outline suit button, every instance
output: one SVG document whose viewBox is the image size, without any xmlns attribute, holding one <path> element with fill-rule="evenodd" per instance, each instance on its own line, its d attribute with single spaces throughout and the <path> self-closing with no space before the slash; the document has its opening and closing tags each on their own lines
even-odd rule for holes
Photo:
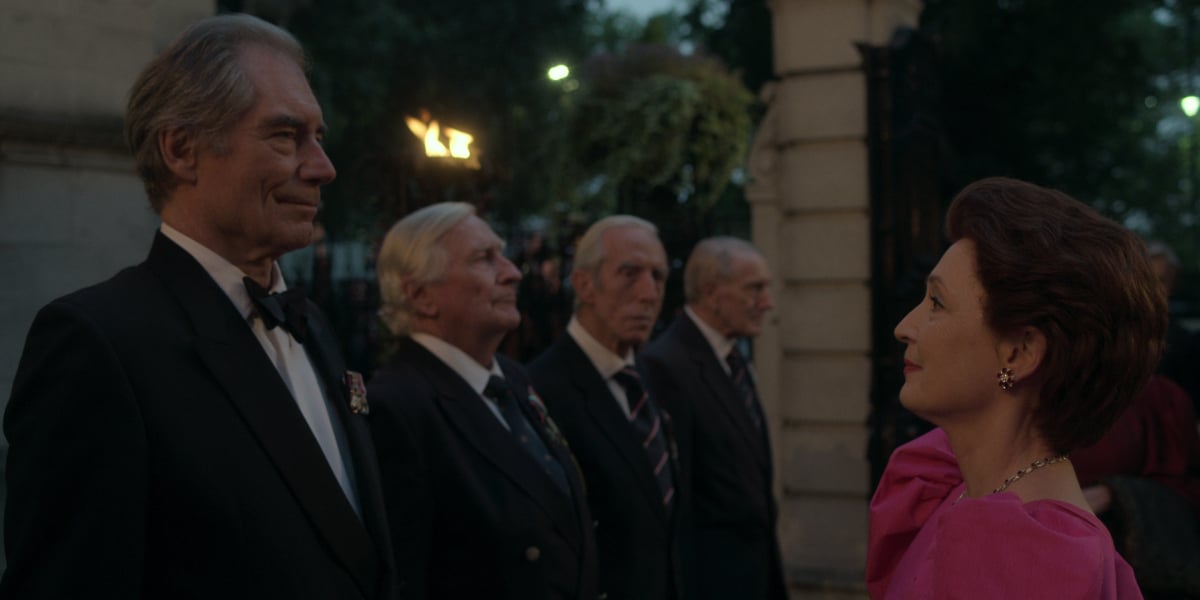
<svg viewBox="0 0 1200 600">
<path fill-rule="evenodd" d="M 593 523 L 593 528 L 598 528 L 599 524 L 599 522 L 598 520 L 594 520 Z"/>
<path fill-rule="evenodd" d="M 607 593 L 600 593 L 597 598 L 597 600 L 607 600 L 608 596 Z"/>
<path fill-rule="evenodd" d="M 535 546 L 529 546 L 525 551 L 525 556 L 528 562 L 537 562 L 540 557 L 540 549 Z"/>
</svg>

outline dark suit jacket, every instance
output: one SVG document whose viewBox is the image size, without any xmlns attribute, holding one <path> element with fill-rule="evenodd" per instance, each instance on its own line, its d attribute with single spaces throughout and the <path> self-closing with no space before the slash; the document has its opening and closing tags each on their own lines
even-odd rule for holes
<svg viewBox="0 0 1200 600">
<path fill-rule="evenodd" d="M 776 532 L 777 509 L 772 490 L 772 468 L 769 442 L 765 434 L 755 430 L 743 403 L 737 396 L 731 378 L 725 373 L 709 343 L 689 317 L 682 313 L 667 330 L 639 355 L 647 385 L 672 415 L 685 477 L 690 482 L 692 526 L 684 555 L 689 598 L 723 598 L 784 599 L 786 595 Z"/>
<path fill-rule="evenodd" d="M 10 444 L 5 532 L 8 567 L 0 586 L 3 598 L 392 598 L 391 554 L 376 463 L 366 424 L 349 412 L 341 376 L 344 371 L 325 322 L 317 313 L 310 320 L 309 354 L 337 409 L 333 425 L 345 428 L 363 519 L 354 513 L 288 389 L 240 313 L 200 265 L 173 242 L 158 233 L 147 260 L 103 283 L 54 301 L 41 310 L 30 329 L 3 424 Z"/>
<path fill-rule="evenodd" d="M 528 401 L 531 389 L 522 368 L 503 357 L 497 357 L 505 377 L 531 424 L 537 429 L 566 472 L 573 493 L 565 495 L 520 446 L 470 386 L 446 364 L 410 338 L 403 338 L 392 360 L 375 375 L 367 389 L 371 404 L 370 425 L 376 440 L 398 566 L 416 598 L 447 599 L 497 598 L 519 600 L 558 599 L 593 599 L 596 595 L 596 560 L 591 518 L 587 509 L 582 481 L 567 448 L 550 440 L 540 415 Z"/>
<path fill-rule="evenodd" d="M 564 334 L 529 366 L 529 373 L 550 414 L 563 430 L 580 465 L 588 485 L 588 503 L 597 522 L 596 537 L 599 556 L 600 592 L 612 600 L 679 598 L 681 586 L 677 541 L 677 523 L 684 493 L 678 487 L 679 477 L 674 460 L 671 468 L 676 471 L 677 491 L 673 508 L 668 514 L 662 503 L 662 494 L 640 439 L 601 376 L 587 356 L 570 335 Z"/>
</svg>

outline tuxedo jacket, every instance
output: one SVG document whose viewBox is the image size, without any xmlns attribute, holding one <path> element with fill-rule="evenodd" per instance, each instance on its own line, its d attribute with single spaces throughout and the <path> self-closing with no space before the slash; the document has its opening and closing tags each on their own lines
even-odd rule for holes
<svg viewBox="0 0 1200 600">
<path fill-rule="evenodd" d="M 366 424 L 349 412 L 342 365 L 326 323 L 311 303 L 307 351 L 333 405 L 333 423 L 344 430 L 362 517 L 356 515 L 286 385 L 238 309 L 192 256 L 158 233 L 146 262 L 121 272 L 108 281 L 55 300 L 39 311 L 28 336 L 3 424 L 10 446 L 7 469 L 8 494 L 4 529 L 8 564 L 0 588 L 2 598 L 308 598 L 387 599 L 395 593 L 379 476 Z"/>
<path fill-rule="evenodd" d="M 772 466 L 769 441 L 765 432 L 756 430 L 730 376 L 724 371 L 714 352 L 694 322 L 683 313 L 639 355 L 648 388 L 672 415 L 684 473 L 691 493 L 690 528 L 684 554 L 688 598 L 723 598 L 785 599 L 786 595 L 776 531 L 777 509 L 772 490 Z"/>
<path fill-rule="evenodd" d="M 675 475 L 676 495 L 670 511 L 662 504 L 662 494 L 641 440 L 597 369 L 572 337 L 564 334 L 529 366 L 529 375 L 553 418 L 569 441 L 587 482 L 588 503 L 596 523 L 595 530 L 599 559 L 599 592 L 610 600 L 659 600 L 679 598 L 682 584 L 678 551 L 678 520 L 686 495 L 682 490 L 677 459 L 669 464 Z M 674 452 L 674 444 L 668 428 L 668 444 Z"/>
<path fill-rule="evenodd" d="M 543 410 L 530 401 L 532 389 L 520 365 L 498 356 L 505 379 L 528 420 L 563 467 L 570 486 L 569 494 L 560 489 L 518 442 L 464 379 L 421 345 L 406 336 L 387 365 L 374 376 L 367 388 L 371 409 L 369 421 L 376 442 L 398 566 L 412 598 L 449 599 L 496 598 L 518 600 L 560 599 L 589 600 L 596 598 L 596 565 L 595 544 L 583 484 L 571 454 Z"/>
</svg>

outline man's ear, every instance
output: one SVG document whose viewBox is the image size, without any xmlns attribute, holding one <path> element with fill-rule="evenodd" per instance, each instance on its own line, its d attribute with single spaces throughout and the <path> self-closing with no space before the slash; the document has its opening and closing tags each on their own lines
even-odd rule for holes
<svg viewBox="0 0 1200 600">
<path fill-rule="evenodd" d="M 401 288 L 414 316 L 425 319 L 431 319 L 436 318 L 438 311 L 437 306 L 428 287 L 425 283 L 417 281 L 411 278 L 406 278 L 403 282 Z"/>
<path fill-rule="evenodd" d="M 198 145 L 193 130 L 176 126 L 175 128 L 165 128 L 159 131 L 157 140 L 160 154 L 166 167 L 171 171 L 178 180 L 184 183 L 194 184 L 197 180 L 197 160 Z"/>
<path fill-rule="evenodd" d="M 1039 329 L 1027 325 L 1010 335 L 1004 337 L 1001 342 L 1001 357 L 1004 367 L 1012 369 L 1014 378 L 1018 381 L 1026 380 L 1032 377 L 1038 370 L 1045 357 L 1047 346 L 1046 336 Z"/>
<path fill-rule="evenodd" d="M 717 311 L 716 290 L 719 282 L 710 279 L 699 286 L 699 292 L 700 304 L 708 310 Z"/>
<path fill-rule="evenodd" d="M 591 304 L 594 300 L 595 292 L 595 287 L 591 271 L 584 269 L 573 270 L 571 277 L 571 283 L 575 293 L 581 305 Z"/>
</svg>

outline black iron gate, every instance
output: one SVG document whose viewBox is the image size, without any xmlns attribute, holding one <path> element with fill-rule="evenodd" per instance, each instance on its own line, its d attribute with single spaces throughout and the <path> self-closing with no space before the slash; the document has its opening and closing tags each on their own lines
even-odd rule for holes
<svg viewBox="0 0 1200 600">
<path fill-rule="evenodd" d="M 945 175 L 949 156 L 939 112 L 940 89 L 936 66 L 936 48 L 927 35 L 911 29 L 898 30 L 889 44 L 881 47 L 860 46 L 867 76 L 871 235 L 872 337 L 871 434 L 868 451 L 874 488 L 893 448 L 928 430 L 929 425 L 899 406 L 898 393 L 903 381 L 902 368 L 903 348 L 893 337 L 893 328 L 924 295 L 924 279 L 944 249 L 943 216 L 950 193 Z"/>
</svg>

